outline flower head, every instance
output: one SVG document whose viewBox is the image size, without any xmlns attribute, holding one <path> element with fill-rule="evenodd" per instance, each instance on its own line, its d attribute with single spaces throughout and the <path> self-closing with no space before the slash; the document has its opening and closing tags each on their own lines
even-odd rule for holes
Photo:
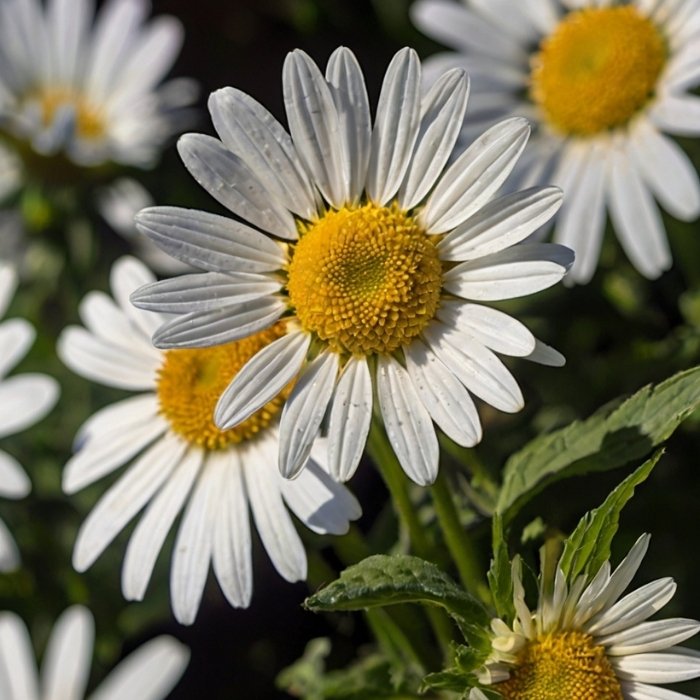
<svg viewBox="0 0 700 700">
<path fill-rule="evenodd" d="M 0 129 L 14 142 L 29 168 L 42 167 L 35 158 L 61 155 L 77 166 L 96 166 L 108 162 L 144 167 L 152 163 L 167 138 L 178 130 L 183 108 L 195 98 L 191 81 L 172 81 L 160 84 L 173 63 L 182 43 L 182 27 L 175 18 L 163 16 L 143 25 L 150 4 L 145 0 L 108 0 L 96 15 L 93 27 L 94 0 L 48 0 L 44 8 L 38 0 L 8 0 L 0 5 L 0 59 L 3 69 L 0 79 Z"/>
<path fill-rule="evenodd" d="M 154 282 L 151 273 L 135 259 L 123 258 L 113 266 L 111 282 L 114 299 L 94 291 L 81 303 L 80 312 L 86 327 L 68 327 L 60 337 L 58 351 L 64 362 L 80 375 L 109 386 L 140 393 L 96 412 L 82 427 L 77 438 L 77 452 L 64 468 L 63 489 L 71 494 L 129 462 L 125 473 L 109 488 L 80 528 L 73 555 L 74 567 L 85 571 L 133 517 L 148 505 L 130 539 L 122 571 L 122 589 L 126 598 L 142 600 L 158 555 L 177 516 L 184 509 L 172 559 L 171 592 L 173 609 L 178 621 L 189 624 L 196 616 L 211 562 L 223 592 L 234 607 L 248 606 L 252 593 L 252 539 L 249 520 L 250 511 L 263 544 L 276 569 L 289 582 L 306 578 L 306 552 L 287 509 L 291 510 L 307 527 L 318 533 L 343 534 L 361 511 L 355 499 L 343 486 L 336 484 L 315 460 L 297 481 L 283 480 L 275 466 L 278 437 L 277 423 L 281 407 L 291 387 L 285 387 L 238 427 L 223 432 L 211 420 L 220 393 L 252 355 L 286 333 L 279 324 L 240 340 L 212 348 L 162 351 L 151 346 L 150 335 L 164 320 L 160 315 L 134 309 L 127 298 L 140 285 Z"/>
<path fill-rule="evenodd" d="M 700 134 L 700 99 L 686 92 L 700 83 L 698 67 L 700 8 L 696 0 L 623 0 L 602 3 L 591 0 L 548 0 L 518 3 L 510 0 L 470 0 L 465 6 L 452 0 L 418 0 L 411 10 L 417 27 L 458 51 L 430 58 L 427 65 L 434 79 L 446 66 L 466 66 L 473 75 L 474 93 L 483 94 L 483 109 L 465 125 L 465 137 L 510 114 L 525 114 L 535 123 L 535 138 L 517 173 L 524 183 L 553 182 L 563 188 L 567 198 L 558 215 L 554 240 L 575 249 L 577 258 L 569 279 L 585 284 L 592 277 L 597 263 L 608 212 L 621 244 L 632 263 L 644 275 L 653 279 L 671 266 L 671 257 L 656 199 L 669 213 L 683 220 L 694 220 L 700 213 L 700 181 L 688 157 L 664 132 L 685 137 Z"/>
<path fill-rule="evenodd" d="M 84 696 L 90 673 L 94 636 L 94 620 L 89 610 L 82 606 L 73 606 L 65 611 L 55 624 L 48 642 L 39 675 L 34 658 L 34 653 L 27 629 L 21 619 L 11 612 L 0 612 L 0 689 L 3 700 L 81 700 Z M 133 652 L 111 672 L 90 697 L 94 700 L 162 700 L 167 697 L 182 675 L 189 661 L 189 650 L 172 637 L 163 635 L 148 642 Z"/>
<path fill-rule="evenodd" d="M 421 64 L 411 49 L 398 52 L 387 69 L 373 127 L 363 76 L 352 52 L 341 47 L 330 57 L 325 76 L 305 53 L 294 50 L 284 63 L 283 85 L 290 135 L 264 107 L 239 90 L 227 87 L 212 94 L 208 105 L 220 139 L 194 134 L 183 136 L 178 144 L 183 161 L 198 182 L 234 214 L 248 222 L 176 207 L 153 207 L 137 215 L 137 226 L 174 257 L 206 271 L 146 287 L 132 297 L 137 306 L 178 315 L 157 331 L 153 342 L 162 348 L 209 347 L 246 337 L 283 321 L 286 333 L 252 357 L 222 394 L 215 413 L 215 424 L 226 430 L 248 419 L 294 378 L 298 378 L 282 413 L 280 428 L 280 470 L 286 478 L 299 474 L 327 416 L 329 467 L 338 480 L 350 479 L 359 462 L 370 425 L 374 389 L 388 436 L 406 473 L 420 485 L 434 481 L 438 466 L 438 446 L 433 420 L 460 445 L 473 446 L 482 438 L 480 421 L 470 392 L 503 411 L 516 412 L 524 405 L 520 388 L 495 352 L 559 365 L 562 356 L 539 343 L 520 322 L 481 303 L 526 295 L 553 285 L 562 278 L 573 259 L 570 251 L 562 246 L 522 242 L 559 208 L 562 193 L 555 188 L 537 188 L 501 197 L 495 197 L 526 144 L 530 128 L 524 119 L 508 119 L 483 134 L 448 167 L 467 104 L 468 81 L 462 70 L 445 73 L 423 100 L 420 95 Z"/>
<path fill-rule="evenodd" d="M 492 653 L 480 675 L 484 686 L 491 686 L 506 700 L 559 700 L 564 697 L 584 700 L 640 700 L 671 697 L 681 700 L 688 697 L 655 686 L 700 677 L 700 657 L 693 652 L 677 645 L 700 631 L 700 621 L 678 618 L 647 620 L 672 599 L 676 586 L 672 579 L 666 578 L 651 582 L 623 596 L 637 571 L 647 550 L 649 536 L 640 537 L 620 565 L 613 571 L 607 561 L 589 581 L 583 573 L 570 582 L 558 566 L 549 568 L 543 560 L 537 607 L 532 611 L 526 603 L 519 558 L 513 561 L 513 601 L 516 615 L 511 624 L 496 618 L 492 623 Z"/>
<path fill-rule="evenodd" d="M 39 421 L 54 405 L 58 397 L 59 387 L 53 378 L 38 373 L 26 373 L 7 378 L 7 374 L 25 355 L 34 341 L 35 333 L 33 328 L 25 319 L 10 319 L 0 323 L 0 438 L 19 432 Z M 0 450 L 0 496 L 16 499 L 26 496 L 31 491 L 31 484 L 21 465 L 6 452 Z M 20 561 L 15 543 L 4 524 L 0 521 L 0 572 L 15 569 Z M 0 261 L 0 319 L 4 314 L 12 298 L 17 279 L 13 267 Z"/>
</svg>

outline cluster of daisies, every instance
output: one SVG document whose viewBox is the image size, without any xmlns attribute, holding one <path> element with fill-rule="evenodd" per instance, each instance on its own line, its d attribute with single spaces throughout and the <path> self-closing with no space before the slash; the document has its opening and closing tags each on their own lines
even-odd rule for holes
<svg viewBox="0 0 700 700">
<path fill-rule="evenodd" d="M 419 0 L 411 7 L 415 24 L 458 51 L 430 58 L 424 69 L 413 49 L 399 50 L 387 69 L 373 118 L 359 62 L 346 47 L 332 53 L 324 73 L 305 52 L 292 51 L 282 67 L 287 130 L 264 106 L 236 88 L 222 88 L 208 98 L 216 137 L 187 133 L 177 144 L 183 162 L 195 180 L 231 214 L 223 215 L 172 206 L 144 207 L 135 218 L 136 228 L 186 274 L 160 281 L 136 258 L 120 258 L 111 269 L 111 293 L 91 292 L 80 304 L 81 324 L 63 330 L 57 354 L 75 374 L 133 394 L 98 411 L 83 424 L 62 475 L 67 495 L 119 471 L 78 531 L 73 566 L 84 572 L 137 515 L 124 558 L 121 589 L 128 600 L 142 600 L 164 542 L 178 520 L 171 566 L 171 601 L 176 620 L 189 625 L 197 615 L 210 567 L 231 606 L 246 607 L 253 592 L 251 520 L 277 572 L 289 582 L 306 579 L 307 555 L 291 514 L 314 533 L 343 535 L 362 510 L 345 485 L 358 468 L 373 419 L 382 427 L 407 477 L 421 486 L 435 481 L 439 459 L 437 427 L 459 445 L 472 448 L 483 438 L 475 397 L 503 412 L 518 412 L 525 400 L 502 355 L 558 367 L 565 359 L 519 321 L 489 304 L 542 291 L 565 278 L 586 283 L 595 270 L 607 213 L 630 260 L 648 278 L 668 269 L 671 259 L 655 197 L 674 216 L 690 220 L 700 214 L 700 184 L 687 155 L 662 132 L 696 136 L 700 127 L 700 98 L 685 92 L 700 83 L 700 3 L 696 0 L 639 0 L 623 3 L 564 0 Z M 182 27 L 169 16 L 144 23 L 148 7 L 144 0 L 107 0 L 95 18 L 91 0 L 10 0 L 0 3 L 0 123 L 7 174 L 0 187 L 5 194 L 27 177 L 73 177 L 107 163 L 144 167 L 152 163 L 168 137 L 179 130 L 194 93 L 191 81 L 162 82 L 180 48 Z M 592 581 L 542 580 L 536 611 L 527 608 L 518 570 L 514 570 L 514 622 L 493 622 L 493 652 L 478 681 L 510 700 L 544 700 L 561 697 L 645 700 L 687 697 L 654 686 L 700 676 L 698 658 L 674 646 L 698 631 L 698 622 L 684 620 L 645 621 L 674 594 L 672 581 L 654 582 L 622 598 L 647 546 L 643 538 L 613 574 L 606 563 Z M 0 695 L 16 700 L 83 696 L 93 633 L 90 613 L 71 607 L 56 624 L 38 681 L 26 630 L 13 613 L 0 614 Z M 0 324 L 0 437 L 26 428 L 47 413 L 59 398 L 53 379 L 30 373 L 4 378 L 30 347 L 34 330 L 22 319 Z M 173 639 L 160 637 L 128 658 L 92 698 L 163 698 L 183 671 L 189 653 Z M 135 201 L 147 206 L 151 198 L 136 182 L 121 180 L 101 197 L 106 218 L 128 231 Z M 31 487 L 25 472 L 11 456 L 0 451 L 0 495 L 20 499 Z M 0 522 L 0 567 L 7 571 L 20 563 L 12 537 Z M 17 279 L 11 265 L 0 266 L 0 311 L 9 304 Z M 542 241 L 556 215 L 555 243 Z"/>
</svg>

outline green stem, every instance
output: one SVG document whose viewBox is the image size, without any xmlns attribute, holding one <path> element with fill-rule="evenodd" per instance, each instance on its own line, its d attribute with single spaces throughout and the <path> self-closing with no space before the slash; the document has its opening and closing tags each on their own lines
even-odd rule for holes
<svg viewBox="0 0 700 700">
<path fill-rule="evenodd" d="M 449 551 L 455 563 L 461 580 L 466 589 L 487 602 L 489 599 L 489 592 L 481 573 L 483 569 L 480 564 L 477 552 L 467 530 L 461 525 L 455 504 L 450 491 L 444 469 L 439 474 L 435 482 L 430 488 L 437 516 Z"/>
<path fill-rule="evenodd" d="M 378 469 L 392 498 L 393 503 L 397 513 L 401 529 L 407 533 L 413 549 L 418 556 L 430 560 L 431 547 L 424 528 L 419 521 L 413 504 L 410 499 L 407 479 L 381 427 L 377 425 L 377 421 L 373 421 L 367 441 L 367 450 L 373 462 Z"/>
<path fill-rule="evenodd" d="M 408 481 L 395 455 L 381 426 L 374 419 L 370 430 L 367 442 L 367 450 L 373 462 L 378 469 L 389 491 L 398 516 L 401 529 L 407 534 L 413 550 L 418 556 L 429 561 L 433 560 L 433 548 L 417 515 L 408 490 Z M 453 637 L 452 623 L 445 612 L 437 608 L 427 607 L 426 611 L 435 635 L 446 657 L 450 655 L 450 644 Z"/>
</svg>

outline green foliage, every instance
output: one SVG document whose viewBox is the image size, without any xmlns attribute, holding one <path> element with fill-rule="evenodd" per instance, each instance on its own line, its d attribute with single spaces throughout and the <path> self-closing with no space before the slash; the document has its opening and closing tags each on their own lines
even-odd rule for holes
<svg viewBox="0 0 700 700">
<path fill-rule="evenodd" d="M 610 558 L 611 542 L 618 528 L 620 512 L 633 495 L 636 487 L 647 478 L 663 453 L 663 450 L 657 450 L 654 455 L 636 470 L 611 492 L 602 505 L 585 515 L 565 543 L 559 566 L 563 571 L 568 580 L 572 580 L 582 573 L 586 574 L 589 579 L 596 574 L 602 564 Z"/>
<path fill-rule="evenodd" d="M 454 649 L 454 666 L 439 672 L 428 674 L 424 679 L 420 690 L 424 691 L 428 689 L 445 690 L 461 693 L 466 697 L 470 688 L 477 683 L 473 672 L 485 662 L 486 654 L 473 648 L 462 645 L 456 645 Z"/>
<path fill-rule="evenodd" d="M 511 564 L 503 528 L 503 521 L 501 516 L 496 513 L 493 518 L 492 525 L 492 538 L 493 556 L 488 574 L 488 581 L 497 615 L 502 619 L 511 620 L 514 615 L 514 610 L 512 592 L 512 583 Z"/>
<path fill-rule="evenodd" d="M 603 408 L 584 421 L 577 421 L 564 428 L 535 439 L 508 459 L 504 471 L 504 480 L 497 507 L 506 521 L 512 518 L 522 506 L 547 485 L 564 478 L 593 471 L 611 470 L 643 457 L 672 434 L 685 417 L 700 406 L 700 366 L 680 373 L 657 385 L 648 385 L 626 400 L 619 400 Z"/>
<path fill-rule="evenodd" d="M 442 606 L 453 617 L 465 637 L 473 644 L 484 640 L 483 629 L 488 622 L 487 613 L 480 603 L 432 563 L 413 556 L 403 555 L 374 555 L 344 570 L 338 579 L 308 598 L 304 604 L 309 610 L 318 611 L 358 610 L 402 603 L 417 603 Z"/>
</svg>

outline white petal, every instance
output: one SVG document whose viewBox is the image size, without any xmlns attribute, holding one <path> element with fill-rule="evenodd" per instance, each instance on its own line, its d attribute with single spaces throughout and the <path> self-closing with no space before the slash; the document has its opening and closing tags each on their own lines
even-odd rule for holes
<svg viewBox="0 0 700 700">
<path fill-rule="evenodd" d="M 69 368 L 81 376 L 105 385 L 123 389 L 140 391 L 153 389 L 155 374 L 160 363 L 157 354 L 149 358 L 137 353 L 128 353 L 122 348 L 95 336 L 83 328 L 74 325 L 65 329 L 59 338 L 57 349 L 60 358 Z"/>
<path fill-rule="evenodd" d="M 463 330 L 485 346 L 496 352 L 512 356 L 528 357 L 535 349 L 536 341 L 533 335 L 522 323 L 502 312 L 482 305 L 473 304 L 450 300 L 446 300 L 441 302 L 437 312 L 437 318 L 447 325 Z"/>
<path fill-rule="evenodd" d="M 8 263 L 0 260 L 0 318 L 3 317 L 11 301 L 18 282 L 17 274 L 14 268 Z"/>
<path fill-rule="evenodd" d="M 370 373 L 365 356 L 353 356 L 347 362 L 337 383 L 331 405 L 328 432 L 328 453 L 329 471 L 336 480 L 343 482 L 351 478 L 357 468 L 364 450 L 371 421 L 372 407 L 372 385 Z"/>
<path fill-rule="evenodd" d="M 213 550 L 214 534 L 224 481 L 229 462 L 226 452 L 213 452 L 208 453 L 179 528 L 174 548 L 170 581 L 173 613 L 180 624 L 191 624 L 196 617 L 206 581 Z"/>
<path fill-rule="evenodd" d="M 539 340 L 535 338 L 536 344 L 534 350 L 528 355 L 524 358 L 545 366 L 561 367 L 567 363 L 565 357 L 555 349 Z"/>
<path fill-rule="evenodd" d="M 374 128 L 372 134 L 370 161 L 368 166 L 366 190 L 369 197 L 378 204 L 383 205 L 397 192 L 409 165 L 420 123 L 420 64 L 417 54 L 412 49 L 404 48 L 395 55 L 386 72 L 378 102 Z"/>
<path fill-rule="evenodd" d="M 239 450 L 228 450 L 229 464 L 226 471 L 214 535 L 213 567 L 222 590 L 228 601 L 235 607 L 245 607 L 249 605 L 253 590 L 252 551 L 248 501 L 241 460 L 246 455 L 239 455 Z"/>
<path fill-rule="evenodd" d="M 446 272 L 443 277 L 443 289 L 463 298 L 483 301 L 500 300 L 520 297 L 534 293 L 552 286 L 562 279 L 573 262 L 574 256 L 570 249 L 555 244 L 539 243 L 523 243 L 483 258 L 459 264 Z"/>
<path fill-rule="evenodd" d="M 185 165 L 195 179 L 220 203 L 238 216 L 265 231 L 285 239 L 297 239 L 296 226 L 292 214 L 264 186 L 255 174 L 242 159 L 229 151 L 217 139 L 201 134 L 187 134 L 178 140 L 178 150 Z"/>
<path fill-rule="evenodd" d="M 632 700 L 693 700 L 692 697 L 669 689 L 638 683 L 626 681 L 621 684 L 625 699 Z"/>
<path fill-rule="evenodd" d="M 0 438 L 20 431 L 34 424 L 48 413 L 57 401 L 59 393 L 58 383 L 53 378 L 40 374 L 26 373 L 8 378 L 0 383 Z"/>
<path fill-rule="evenodd" d="M 79 571 L 86 571 L 114 538 L 154 495 L 170 476 L 180 460 L 187 444 L 175 435 L 166 435 L 141 456 L 102 497 L 81 526 L 76 541 L 73 554 L 73 566 Z"/>
<path fill-rule="evenodd" d="M 260 351 L 244 365 L 224 392 L 219 400 L 215 409 L 214 419 L 217 426 L 224 431 L 233 427 L 249 417 L 276 396 L 298 373 L 305 359 L 312 337 L 305 332 L 292 332 L 274 341 Z"/>
<path fill-rule="evenodd" d="M 563 194 L 560 189 L 553 187 L 537 187 L 500 197 L 488 203 L 458 227 L 449 232 L 437 245 L 441 261 L 465 261 L 480 258 L 507 248 L 522 241 L 544 224 L 558 211 L 563 199 Z"/>
<path fill-rule="evenodd" d="M 637 682 L 657 684 L 678 682 L 700 677 L 700 658 L 682 654 L 666 653 L 649 653 L 620 657 L 614 657 L 610 659 L 617 676 L 624 680 L 633 680 Z"/>
<path fill-rule="evenodd" d="M 334 352 L 328 351 L 320 354 L 308 364 L 297 380 L 291 393 L 285 403 L 280 422 L 279 465 L 281 474 L 286 478 L 294 478 L 302 468 L 310 455 L 312 445 L 318 433 L 334 388 L 338 372 L 339 356 Z"/>
<path fill-rule="evenodd" d="M 645 120 L 638 120 L 630 141 L 630 154 L 636 166 L 664 208 L 677 218 L 688 221 L 695 219 L 700 213 L 700 181 L 691 160 L 676 143 L 659 132 Z"/>
<path fill-rule="evenodd" d="M 377 392 L 382 416 L 388 439 L 405 473 L 417 484 L 424 485 L 432 483 L 437 478 L 439 455 L 438 442 L 429 413 L 420 400 L 414 388 L 408 373 L 399 363 L 390 356 L 380 355 L 377 361 Z"/>
<path fill-rule="evenodd" d="M 676 95 L 666 94 L 650 109 L 649 116 L 652 122 L 660 129 L 675 135 L 693 137 L 700 135 L 700 97 L 692 95 Z"/>
<path fill-rule="evenodd" d="M 362 511 L 358 502 L 345 487 L 337 483 L 318 465 L 311 459 L 303 471 L 293 480 L 282 479 L 280 486 L 283 497 L 288 506 L 305 525 L 318 534 L 342 535 L 348 531 L 350 521 L 359 517 Z"/>
<path fill-rule="evenodd" d="M 596 643 L 607 647 L 606 654 L 613 656 L 624 656 L 634 654 L 660 651 L 680 643 L 697 634 L 700 629 L 700 622 L 689 619 L 675 618 L 642 623 L 605 637 L 596 637 Z"/>
<path fill-rule="evenodd" d="M 421 202 L 436 182 L 453 151 L 462 125 L 467 104 L 469 89 L 469 79 L 464 71 L 456 69 L 442 75 L 423 100 L 418 138 L 407 174 L 399 193 L 399 202 L 403 209 L 410 209 Z"/>
<path fill-rule="evenodd" d="M 156 561 L 174 521 L 179 514 L 190 492 L 195 479 L 199 473 L 203 458 L 203 451 L 193 447 L 185 455 L 170 478 L 151 502 L 135 528 L 127 547 L 122 570 L 121 580 L 124 597 L 128 600 L 142 600 L 149 582 Z"/>
<path fill-rule="evenodd" d="M 68 609 L 62 614 L 53 627 L 42 662 L 41 677 L 42 697 L 54 700 L 83 700 L 91 668 L 94 637 L 94 619 L 87 608 L 76 605 Z"/>
<path fill-rule="evenodd" d="M 208 104 L 213 122 L 219 136 L 226 147 L 244 160 L 269 191 L 273 193 L 291 211 L 308 220 L 312 219 L 316 212 L 314 192 L 289 135 L 269 111 L 248 95 L 234 88 L 226 87 L 211 93 Z"/>
<path fill-rule="evenodd" d="M 0 573 L 10 572 L 15 570 L 19 567 L 21 559 L 15 542 L 4 522 L 0 518 Z"/>
<path fill-rule="evenodd" d="M 103 681 L 98 689 L 91 695 L 89 700 L 124 700 L 131 698 L 142 700 L 164 700 L 182 676 L 189 661 L 190 654 L 188 649 L 174 638 L 163 635 L 144 644 L 131 654 Z"/>
<path fill-rule="evenodd" d="M 463 153 L 443 175 L 419 216 L 419 221 L 428 233 L 443 233 L 458 226 L 479 210 L 498 190 L 512 170 L 527 142 L 531 130 L 526 119 L 515 117 L 498 123 L 483 134 Z"/>
<path fill-rule="evenodd" d="M 247 272 L 265 272 L 280 269 L 286 262 L 284 251 L 275 241 L 258 231 L 232 219 L 200 211 L 174 207 L 153 207 L 141 211 L 135 218 L 136 227 L 169 254 L 186 263 L 206 270 L 222 272 L 242 271 Z"/>
<path fill-rule="evenodd" d="M 0 449 L 0 496 L 7 498 L 16 499 L 22 498 L 29 494 L 31 490 L 31 481 L 22 467 L 15 459 L 5 452 Z"/>
<path fill-rule="evenodd" d="M 0 378 L 4 377 L 25 355 L 34 341 L 36 334 L 32 325 L 23 319 L 12 319 L 0 324 Z"/>
<path fill-rule="evenodd" d="M 626 253 L 638 271 L 650 279 L 654 279 L 671 266 L 671 256 L 663 224 L 657 207 L 628 154 L 621 145 L 611 153 L 610 170 L 610 215 L 618 237 Z"/>
<path fill-rule="evenodd" d="M 279 279 L 264 274 L 244 272 L 218 273 L 211 273 L 183 275 L 142 287 L 131 296 L 132 302 L 140 308 L 167 313 L 182 314 L 193 312 L 210 311 L 218 307 L 247 302 L 265 296 L 271 296 L 282 288 L 283 282 Z"/>
<path fill-rule="evenodd" d="M 569 167 L 568 182 L 564 204 L 558 216 L 555 233 L 555 241 L 574 250 L 576 255 L 575 261 L 568 279 L 583 284 L 588 282 L 594 274 L 598 260 L 606 222 L 605 195 L 607 182 L 606 169 L 607 142 L 602 148 L 586 145 L 577 150 L 570 149 L 569 158 L 561 161 L 561 168 Z"/>
<path fill-rule="evenodd" d="M 349 169 L 349 198 L 354 201 L 358 200 L 364 187 L 370 153 L 371 121 L 368 98 L 363 75 L 356 58 L 350 50 L 344 47 L 338 47 L 330 57 L 326 69 L 326 77 L 335 105 L 340 125 L 340 136 L 344 141 L 343 151 L 346 155 Z"/>
<path fill-rule="evenodd" d="M 280 490 L 280 477 L 276 465 L 275 445 L 265 441 L 256 441 L 249 446 L 249 451 L 244 468 L 245 477 L 250 503 L 258 533 L 275 568 L 286 581 L 293 582 L 306 579 L 307 565 L 305 550 L 288 512 L 284 506 Z"/>
<path fill-rule="evenodd" d="M 454 375 L 421 341 L 415 339 L 404 350 L 408 373 L 419 398 L 437 424 L 452 440 L 465 447 L 472 447 L 481 440 L 482 434 L 480 420 L 473 401 L 464 387 Z"/>
<path fill-rule="evenodd" d="M 153 344 L 162 349 L 202 347 L 209 347 L 238 340 L 263 330 L 274 324 L 287 310 L 287 304 L 281 297 L 271 296 L 221 307 L 215 307 L 207 311 L 197 311 L 176 317 L 160 327 L 153 337 Z"/>
<path fill-rule="evenodd" d="M 424 337 L 431 349 L 437 356 L 471 392 L 496 408 L 509 413 L 516 413 L 524 407 L 524 398 L 515 380 L 500 360 L 488 349 L 466 334 L 448 330 L 440 324 L 433 322 L 424 330 Z"/>
<path fill-rule="evenodd" d="M 1 612 L 0 617 L 0 657 L 3 662 L 4 669 L 0 670 L 0 682 L 4 677 L 6 688 L 10 695 L 5 700 L 39 700 L 39 693 L 38 680 L 33 648 L 26 627 L 20 618 L 12 612 Z"/>
<path fill-rule="evenodd" d="M 284 102 L 291 135 L 296 149 L 325 199 L 336 209 L 349 200 L 349 182 L 350 176 L 340 119 L 329 87 L 317 66 L 307 54 L 298 49 L 287 55 L 283 68 Z"/>
</svg>

